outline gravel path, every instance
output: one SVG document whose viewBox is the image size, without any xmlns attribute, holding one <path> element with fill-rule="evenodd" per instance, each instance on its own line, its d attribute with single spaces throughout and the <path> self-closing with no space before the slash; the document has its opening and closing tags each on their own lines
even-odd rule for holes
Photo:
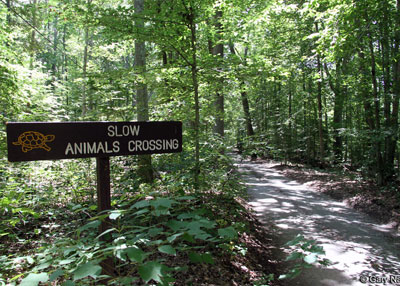
<svg viewBox="0 0 400 286">
<path fill-rule="evenodd" d="M 293 280 L 285 282 L 289 285 L 315 286 L 380 285 L 400 285 L 400 236 L 387 225 L 380 225 L 371 218 L 348 207 L 343 203 L 335 200 L 308 187 L 286 178 L 273 168 L 274 164 L 245 161 L 241 161 L 237 158 L 236 163 L 248 189 L 249 203 L 253 208 L 260 220 L 273 221 L 278 228 L 280 240 L 278 243 L 284 248 L 284 244 L 292 239 L 298 234 L 302 234 L 309 239 L 315 239 L 324 249 L 326 253 L 325 257 L 336 264 L 325 268 L 315 267 L 305 270 Z"/>
</svg>

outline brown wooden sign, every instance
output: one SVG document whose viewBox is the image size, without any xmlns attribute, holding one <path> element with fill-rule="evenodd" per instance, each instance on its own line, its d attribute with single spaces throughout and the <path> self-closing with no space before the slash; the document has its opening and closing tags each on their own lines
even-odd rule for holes
<svg viewBox="0 0 400 286">
<path fill-rule="evenodd" d="M 69 122 L 51 123 L 47 122 L 19 123 L 7 122 L 7 134 L 8 158 L 9 162 L 64 159 L 95 157 L 105 157 L 125 155 L 176 153 L 182 151 L 182 123 L 173 121 L 162 121 L 160 122 Z"/>
</svg>

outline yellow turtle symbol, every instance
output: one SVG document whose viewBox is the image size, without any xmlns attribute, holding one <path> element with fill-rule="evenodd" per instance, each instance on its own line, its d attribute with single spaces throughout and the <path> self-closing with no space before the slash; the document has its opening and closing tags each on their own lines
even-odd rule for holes
<svg viewBox="0 0 400 286">
<path fill-rule="evenodd" d="M 51 142 L 55 139 L 55 135 L 46 135 L 46 136 L 41 133 L 33 131 L 27 131 L 23 133 L 18 137 L 18 141 L 11 144 L 16 145 L 22 145 L 22 151 L 26 153 L 27 152 L 33 150 L 31 149 L 41 148 L 47 151 L 50 151 L 51 149 L 50 147 L 46 145 L 47 142 Z"/>
</svg>

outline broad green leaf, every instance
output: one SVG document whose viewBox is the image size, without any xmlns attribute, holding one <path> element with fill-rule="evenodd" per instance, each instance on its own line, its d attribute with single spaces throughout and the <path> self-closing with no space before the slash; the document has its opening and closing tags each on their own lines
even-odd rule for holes
<svg viewBox="0 0 400 286">
<path fill-rule="evenodd" d="M 311 253 L 313 254 L 310 254 L 304 257 L 304 261 L 309 264 L 314 264 L 316 261 L 317 263 L 318 257 L 316 253 Z"/>
<path fill-rule="evenodd" d="M 125 250 L 126 254 L 127 254 L 129 259 L 134 262 L 142 263 L 143 261 L 146 257 L 146 253 L 143 251 L 138 247 L 134 246 L 135 247 L 130 247 L 126 249 Z"/>
<path fill-rule="evenodd" d="M 136 209 L 148 207 L 150 205 L 149 201 L 145 200 L 141 200 L 143 201 L 139 201 L 135 203 L 135 204 L 130 207 L 131 209 L 134 208 L 138 208 Z"/>
<path fill-rule="evenodd" d="M 210 253 L 206 253 L 201 255 L 202 256 L 203 262 L 210 264 L 214 264 L 215 263 L 213 259 L 211 254 Z"/>
<path fill-rule="evenodd" d="M 182 236 L 184 233 L 178 233 L 176 234 L 175 234 L 171 236 L 167 237 L 167 241 L 171 243 L 171 242 L 175 241 L 178 237 Z"/>
<path fill-rule="evenodd" d="M 299 252 L 293 252 L 284 260 L 289 261 L 299 259 L 303 257 L 305 255 Z"/>
<path fill-rule="evenodd" d="M 43 273 L 35 274 L 31 273 L 25 278 L 21 281 L 20 286 L 36 286 L 41 282 L 45 283 L 46 282 L 49 280 L 49 277 L 47 273 Z"/>
<path fill-rule="evenodd" d="M 166 198 L 158 198 L 158 199 L 151 201 L 150 204 L 152 206 L 156 209 L 161 208 L 159 207 L 170 209 L 172 205 L 178 203 L 174 200 L 173 200 Z"/>
<path fill-rule="evenodd" d="M 122 215 L 122 211 L 120 210 L 114 210 L 110 213 L 109 217 L 111 220 L 115 220 L 116 219 Z"/>
<path fill-rule="evenodd" d="M 90 276 L 90 277 L 95 278 L 99 275 L 100 275 L 102 269 L 99 265 L 88 262 L 90 263 L 83 264 L 79 266 L 78 267 L 73 273 L 74 275 L 74 281 Z"/>
<path fill-rule="evenodd" d="M 164 229 L 163 228 L 159 228 L 155 227 L 150 229 L 149 229 L 148 233 L 150 237 L 152 237 L 160 234 Z"/>
<path fill-rule="evenodd" d="M 177 197 L 176 200 L 193 200 L 197 198 L 193 196 L 180 196 L 182 197 Z"/>
<path fill-rule="evenodd" d="M 94 220 L 96 221 L 92 221 L 88 223 L 81 227 L 80 228 L 81 231 L 87 230 L 89 229 L 96 228 L 102 223 L 98 220 Z"/>
<path fill-rule="evenodd" d="M 325 252 L 322 246 L 317 245 L 313 245 L 309 250 L 310 252 L 318 254 L 325 254 Z"/>
<path fill-rule="evenodd" d="M 56 280 L 56 279 L 64 274 L 64 271 L 60 269 L 59 269 L 55 271 L 51 274 L 49 279 L 51 283 L 52 282 Z"/>
<path fill-rule="evenodd" d="M 174 231 L 177 231 L 183 228 L 186 228 L 188 224 L 189 223 L 184 221 L 170 220 L 166 225 Z"/>
<path fill-rule="evenodd" d="M 139 266 L 138 271 L 141 278 L 146 282 L 153 280 L 157 282 L 161 282 L 161 279 L 163 275 L 163 265 L 156 261 L 150 261 L 143 265 Z"/>
<path fill-rule="evenodd" d="M 175 248 L 174 248 L 170 245 L 165 245 L 158 247 L 158 250 L 163 253 L 171 255 L 176 255 L 176 251 Z"/>
<path fill-rule="evenodd" d="M 50 265 L 51 267 L 51 262 L 47 261 L 43 263 L 42 263 L 35 267 L 34 266 L 35 271 L 42 270 L 48 268 Z"/>
<path fill-rule="evenodd" d="M 192 243 L 196 241 L 194 239 L 193 236 L 186 232 L 182 235 L 182 239 Z"/>
<path fill-rule="evenodd" d="M 302 235 L 297 235 L 294 239 L 286 243 L 286 245 L 291 246 L 293 246 L 305 240 L 304 236 Z"/>
<path fill-rule="evenodd" d="M 132 216 L 138 216 L 149 212 L 149 210 L 147 209 L 142 209 L 132 214 Z"/>
<path fill-rule="evenodd" d="M 188 255 L 191 262 L 196 263 L 202 263 L 203 261 L 202 256 L 199 254 L 194 252 L 190 252 Z"/>
<path fill-rule="evenodd" d="M 219 236 L 225 239 L 230 239 L 230 240 L 238 238 L 237 237 L 237 232 L 232 226 L 221 229 L 218 229 L 218 232 Z"/>
<path fill-rule="evenodd" d="M 195 216 L 199 216 L 195 213 L 191 212 L 192 213 L 183 213 L 177 216 L 178 219 L 191 219 L 197 217 Z"/>
</svg>

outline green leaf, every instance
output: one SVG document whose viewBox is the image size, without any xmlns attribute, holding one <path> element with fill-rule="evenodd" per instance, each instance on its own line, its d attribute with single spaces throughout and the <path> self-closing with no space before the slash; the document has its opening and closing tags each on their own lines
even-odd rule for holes
<svg viewBox="0 0 400 286">
<path fill-rule="evenodd" d="M 49 280 L 50 278 L 50 282 L 52 282 L 56 280 L 56 279 L 64 274 L 64 271 L 60 269 L 59 269 L 55 271 L 51 274 Z"/>
<path fill-rule="evenodd" d="M 75 286 L 75 282 L 68 280 L 69 281 L 65 281 L 63 284 L 63 286 Z"/>
<path fill-rule="evenodd" d="M 146 253 L 143 251 L 138 247 L 134 246 L 135 247 L 130 247 L 126 249 L 125 250 L 126 254 L 127 254 L 129 259 L 134 262 L 142 263 L 143 261 L 146 257 Z"/>
<path fill-rule="evenodd" d="M 210 264 L 214 264 L 215 263 L 213 259 L 211 254 L 210 253 L 206 253 L 201 255 L 202 257 L 203 262 Z"/>
<path fill-rule="evenodd" d="M 35 274 L 31 273 L 25 278 L 21 281 L 20 286 L 35 286 L 39 284 L 41 282 L 45 283 L 46 282 L 49 280 L 49 277 L 47 273 L 43 273 Z"/>
<path fill-rule="evenodd" d="M 150 204 L 152 206 L 156 209 L 160 208 L 167 208 L 167 209 L 171 208 L 172 205 L 178 203 L 174 200 L 173 200 L 166 198 L 158 198 L 158 199 L 151 201 Z"/>
<path fill-rule="evenodd" d="M 305 255 L 299 252 L 293 252 L 284 260 L 289 261 L 299 259 L 303 257 Z"/>
<path fill-rule="evenodd" d="M 294 239 L 286 243 L 286 245 L 291 246 L 293 246 L 305 240 L 304 236 L 302 235 L 297 235 Z"/>
<path fill-rule="evenodd" d="M 90 262 L 88 263 L 80 265 L 73 273 L 74 275 L 74 281 L 90 276 L 93 278 L 95 278 L 99 275 L 100 275 L 102 268 L 98 265 Z"/>
<path fill-rule="evenodd" d="M 135 204 L 130 207 L 131 209 L 134 208 L 138 208 L 136 209 L 148 207 L 150 205 L 149 201 L 145 200 L 141 200 L 143 201 L 139 201 L 135 203 Z"/>
<path fill-rule="evenodd" d="M 102 236 L 106 235 L 106 234 L 111 232 L 116 230 L 114 229 L 116 228 L 112 228 L 108 229 L 96 237 L 96 239 L 100 238 Z"/>
<path fill-rule="evenodd" d="M 225 239 L 230 239 L 228 240 L 236 239 L 237 237 L 237 232 L 232 226 L 221 229 L 218 229 L 218 232 L 219 236 Z"/>
<path fill-rule="evenodd" d="M 309 264 L 315 264 L 313 263 L 317 262 L 318 258 L 318 255 L 315 253 L 311 253 L 313 254 L 310 254 L 305 257 L 304 256 L 304 261 Z"/>
<path fill-rule="evenodd" d="M 201 254 L 194 252 L 190 252 L 188 255 L 191 262 L 196 263 L 202 263 L 203 261 Z"/>
<path fill-rule="evenodd" d="M 170 245 L 165 245 L 158 247 L 158 250 L 163 253 L 171 255 L 176 255 L 176 251 L 175 248 L 174 248 Z"/>
<path fill-rule="evenodd" d="M 193 200 L 197 198 L 193 196 L 180 196 L 182 197 L 177 197 L 176 200 Z"/>
<path fill-rule="evenodd" d="M 170 220 L 166 225 L 174 231 L 178 231 L 179 230 L 187 227 L 188 223 L 188 222 L 174 220 Z"/>
<path fill-rule="evenodd" d="M 148 232 L 149 236 L 152 237 L 158 235 L 164 231 L 164 229 L 163 228 L 159 228 L 155 227 L 148 230 Z"/>
<path fill-rule="evenodd" d="M 182 236 L 184 233 L 178 233 L 176 234 L 175 234 L 171 236 L 167 237 L 167 241 L 171 243 L 171 242 L 175 241 L 178 237 Z"/>
<path fill-rule="evenodd" d="M 115 220 L 116 219 L 122 215 L 122 211 L 120 210 L 114 210 L 110 213 L 109 217 L 111 220 Z"/>
<path fill-rule="evenodd" d="M 79 228 L 82 231 L 94 228 L 96 228 L 102 223 L 98 220 L 94 220 L 96 221 L 92 221 Z"/>
<path fill-rule="evenodd" d="M 46 262 L 40 264 L 34 268 L 36 272 L 37 271 L 42 270 L 48 268 L 50 265 L 51 267 L 51 262 L 47 261 L 44 261 Z"/>
<path fill-rule="evenodd" d="M 157 282 L 161 282 L 161 278 L 163 277 L 163 270 L 164 266 L 158 262 L 156 261 L 150 261 L 143 265 L 139 266 L 138 271 L 141 278 L 146 282 L 153 280 Z"/>
<path fill-rule="evenodd" d="M 57 264 L 62 265 L 66 265 L 71 263 L 75 261 L 77 259 L 64 259 L 66 260 L 62 260 Z"/>
<path fill-rule="evenodd" d="M 190 213 L 183 213 L 177 216 L 177 218 L 181 220 L 182 219 L 192 219 L 198 216 L 199 215 L 193 212 Z"/>
</svg>

